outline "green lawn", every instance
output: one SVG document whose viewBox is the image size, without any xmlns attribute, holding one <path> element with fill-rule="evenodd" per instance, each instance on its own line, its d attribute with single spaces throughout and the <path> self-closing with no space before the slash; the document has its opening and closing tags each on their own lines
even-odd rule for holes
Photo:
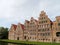
<svg viewBox="0 0 60 45">
<path fill-rule="evenodd" d="M 60 43 L 54 43 L 42 42 L 36 42 L 30 41 L 32 42 L 28 41 L 24 41 L 14 40 L 1 40 L 0 38 L 0 41 L 13 43 L 18 43 L 29 44 L 40 45 L 60 45 Z"/>
</svg>

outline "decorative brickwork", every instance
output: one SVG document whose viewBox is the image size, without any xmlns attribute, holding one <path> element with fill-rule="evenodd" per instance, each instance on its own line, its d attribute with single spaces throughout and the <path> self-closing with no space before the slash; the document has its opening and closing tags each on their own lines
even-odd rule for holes
<svg viewBox="0 0 60 45">
<path fill-rule="evenodd" d="M 24 25 L 20 23 L 17 24 L 19 25 L 12 24 L 12 25 L 9 31 L 9 36 L 7 37 L 11 40 L 18 40 L 29 41 L 33 41 L 46 42 L 60 42 L 60 16 L 57 16 L 55 21 L 51 21 L 46 14 L 46 12 L 42 11 L 41 12 L 39 16 L 38 20 L 37 20 L 32 17 L 31 17 L 30 21 L 26 20 L 25 21 Z"/>
</svg>

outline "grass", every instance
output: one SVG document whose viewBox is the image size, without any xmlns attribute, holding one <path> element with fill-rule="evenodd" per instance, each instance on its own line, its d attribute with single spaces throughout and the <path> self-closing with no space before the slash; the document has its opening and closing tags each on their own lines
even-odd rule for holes
<svg viewBox="0 0 60 45">
<path fill-rule="evenodd" d="M 23 44 L 29 44 L 40 45 L 60 45 L 60 43 L 54 43 L 42 42 L 38 42 L 28 41 L 24 41 L 14 40 L 10 40 L 2 39 L 4 40 L 0 39 L 0 41 L 4 42 L 15 43 L 20 44 L 18 43 Z"/>
</svg>

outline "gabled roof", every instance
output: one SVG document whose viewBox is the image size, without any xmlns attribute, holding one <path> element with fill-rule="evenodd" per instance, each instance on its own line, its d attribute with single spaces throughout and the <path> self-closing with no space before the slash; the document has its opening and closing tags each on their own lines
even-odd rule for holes
<svg viewBox="0 0 60 45">
<path fill-rule="evenodd" d="M 24 20 L 28 23 L 30 22 L 28 20 Z"/>
<path fill-rule="evenodd" d="M 17 25 L 13 24 L 12 25 L 14 28 L 15 31 L 17 27 Z"/>
<path fill-rule="evenodd" d="M 24 25 L 20 23 L 17 24 L 20 25 L 23 30 L 24 30 Z"/>
<path fill-rule="evenodd" d="M 36 24 L 38 24 L 38 20 L 35 19 Z"/>
<path fill-rule="evenodd" d="M 34 20 L 37 22 L 38 22 L 36 19 Z"/>
<path fill-rule="evenodd" d="M 22 24 L 20 24 L 23 30 L 24 30 L 24 25 Z"/>
</svg>

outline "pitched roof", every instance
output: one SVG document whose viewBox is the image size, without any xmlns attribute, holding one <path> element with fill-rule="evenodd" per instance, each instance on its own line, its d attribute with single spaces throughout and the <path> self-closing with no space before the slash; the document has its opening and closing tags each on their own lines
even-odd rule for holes
<svg viewBox="0 0 60 45">
<path fill-rule="evenodd" d="M 17 27 L 17 25 L 13 24 L 12 25 L 14 28 L 15 31 Z"/>
<path fill-rule="evenodd" d="M 20 24 L 23 30 L 24 30 L 24 25 L 22 24 Z"/>
<path fill-rule="evenodd" d="M 28 20 L 24 20 L 28 23 L 30 22 Z"/>
<path fill-rule="evenodd" d="M 37 22 L 38 22 L 36 19 L 34 20 Z"/>
<path fill-rule="evenodd" d="M 20 23 L 17 24 L 20 25 L 23 30 L 24 30 L 24 25 Z"/>
</svg>

